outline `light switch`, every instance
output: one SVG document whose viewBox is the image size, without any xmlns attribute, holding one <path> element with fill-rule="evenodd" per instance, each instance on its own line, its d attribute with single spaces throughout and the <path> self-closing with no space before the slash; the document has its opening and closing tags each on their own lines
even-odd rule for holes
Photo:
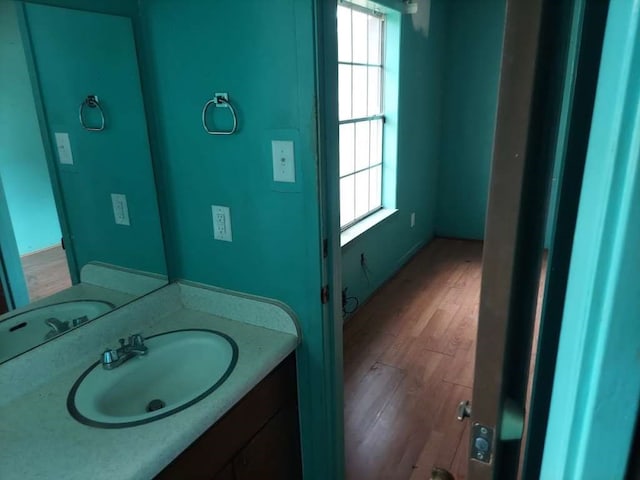
<svg viewBox="0 0 640 480">
<path fill-rule="evenodd" d="M 273 169 L 273 178 L 275 182 L 295 183 L 296 179 L 295 170 L 294 147 L 294 141 L 280 141 L 272 140 L 272 147 Z"/>
<path fill-rule="evenodd" d="M 129 226 L 130 224 L 126 195 L 122 194 L 117 194 L 113 193 L 111 195 L 115 224 Z"/>
<path fill-rule="evenodd" d="M 229 207 L 224 206 L 212 205 L 213 224 L 214 232 L 214 238 L 223 241 L 232 242 L 232 235 L 230 215 L 230 211 Z"/>
<path fill-rule="evenodd" d="M 73 158 L 71 149 L 69 136 L 68 133 L 61 132 L 57 132 L 54 134 L 57 147 L 59 160 L 60 164 L 67 165 L 73 165 Z"/>
</svg>

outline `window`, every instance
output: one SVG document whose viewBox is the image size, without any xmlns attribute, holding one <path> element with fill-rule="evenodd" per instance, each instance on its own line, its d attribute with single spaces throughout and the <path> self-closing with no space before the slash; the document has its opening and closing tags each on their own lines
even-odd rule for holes
<svg viewBox="0 0 640 480">
<path fill-rule="evenodd" d="M 345 230 L 367 216 L 382 208 L 382 148 L 384 121 L 383 106 L 383 76 L 384 16 L 372 11 L 344 5 L 338 6 L 337 18 L 338 24 L 338 61 L 339 79 L 338 92 L 339 114 L 339 143 L 340 219 L 341 229 Z"/>
</svg>

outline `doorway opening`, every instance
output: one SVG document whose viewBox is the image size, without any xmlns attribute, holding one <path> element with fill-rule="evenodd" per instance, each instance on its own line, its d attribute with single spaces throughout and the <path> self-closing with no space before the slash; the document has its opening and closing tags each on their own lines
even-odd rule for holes
<svg viewBox="0 0 640 480">
<path fill-rule="evenodd" d="M 0 55 L 1 62 L 11 74 L 0 77 L 0 111 L 2 115 L 0 126 L 0 204 L 1 253 L 11 299 L 12 308 L 18 308 L 62 290 L 71 286 L 71 278 L 62 242 L 62 234 L 50 176 L 41 135 L 23 42 L 19 31 L 15 5 L 10 2 L 1 2 Z"/>
<path fill-rule="evenodd" d="M 399 35 L 398 59 L 385 57 L 381 65 L 398 65 L 399 71 L 389 73 L 397 90 L 397 112 L 383 104 L 384 115 L 393 118 L 384 124 L 384 141 L 389 130 L 398 144 L 393 162 L 395 203 L 387 216 L 348 236 L 353 226 L 341 232 L 342 302 L 344 317 L 345 444 L 347 478 L 360 479 L 380 478 L 399 479 L 428 478 L 434 466 L 451 471 L 457 479 L 466 478 L 471 434 L 469 422 L 458 422 L 461 401 L 472 399 L 482 270 L 484 227 L 495 132 L 506 1 L 464 2 L 434 2 L 418 2 L 417 12 L 402 12 L 397 24 Z M 546 152 L 553 160 L 546 188 L 546 211 L 539 216 L 548 218 L 544 235 L 542 261 L 530 295 L 536 298 L 533 326 L 522 347 L 526 361 L 526 399 L 520 420 L 525 428 L 531 404 L 539 331 L 545 308 L 558 325 L 546 331 L 551 340 L 544 353 L 553 352 L 553 337 L 558 335 L 563 299 L 562 277 L 566 274 L 582 176 L 607 5 L 601 2 L 583 17 L 582 51 L 572 51 L 577 82 L 564 82 L 556 104 L 569 95 L 576 103 L 564 109 L 565 123 L 559 126 L 558 138 L 542 138 L 552 145 Z M 542 426 L 537 431 L 518 433 L 523 439 L 533 434 L 539 450 L 530 455 L 530 464 L 538 461 L 547 416 L 549 391 L 533 406 Z M 545 296 L 548 259 L 554 261 L 553 296 Z M 553 378 L 553 361 L 547 362 L 538 377 L 541 384 Z M 387 28 L 394 27 L 394 13 L 380 6 L 373 14 L 385 16 Z M 338 167 L 343 170 L 343 136 L 340 130 Z M 355 95 L 352 74 L 348 100 L 353 105 Z M 338 112 L 347 97 L 338 94 Z M 341 214 L 343 209 L 343 184 L 339 188 Z M 524 447 L 519 462 L 523 470 L 525 453 Z M 382 191 L 389 186 L 382 174 Z M 394 32 L 385 32 L 383 38 L 393 37 Z M 338 59 L 342 51 L 338 34 Z M 338 92 L 344 83 L 339 74 Z M 353 3 L 341 1 L 340 9 Z M 361 1 L 354 10 L 362 13 Z M 569 62 L 565 56 L 555 62 Z"/>
</svg>

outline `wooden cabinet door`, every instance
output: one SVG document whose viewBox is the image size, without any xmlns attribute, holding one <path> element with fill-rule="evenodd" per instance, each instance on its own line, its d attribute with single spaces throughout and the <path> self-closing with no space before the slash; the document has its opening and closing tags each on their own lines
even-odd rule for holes
<svg viewBox="0 0 640 480">
<path fill-rule="evenodd" d="M 283 480 L 296 480 L 302 478 L 298 443 L 299 439 L 297 432 L 298 426 L 296 409 L 284 408 L 278 412 L 238 455 L 233 462 L 236 480 L 274 479 Z"/>
</svg>

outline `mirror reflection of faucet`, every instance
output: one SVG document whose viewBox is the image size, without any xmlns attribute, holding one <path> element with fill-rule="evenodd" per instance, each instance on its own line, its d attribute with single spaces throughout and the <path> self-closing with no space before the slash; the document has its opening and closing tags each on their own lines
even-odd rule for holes
<svg viewBox="0 0 640 480">
<path fill-rule="evenodd" d="M 129 337 L 128 342 L 125 342 L 124 338 L 119 339 L 120 347 L 116 349 L 108 349 L 103 352 L 101 358 L 101 362 L 104 369 L 109 370 L 116 368 L 132 358 L 142 355 L 146 355 L 148 351 L 148 347 L 145 346 L 143 336 L 140 334 L 134 334 Z"/>
<path fill-rule="evenodd" d="M 52 329 L 45 335 L 45 339 L 49 339 L 54 337 L 70 329 L 68 321 L 62 321 L 54 317 L 50 317 L 43 322 Z"/>
<path fill-rule="evenodd" d="M 45 335 L 45 340 L 50 339 L 67 331 L 72 327 L 76 327 L 85 323 L 89 321 L 87 314 L 82 316 L 78 317 L 71 320 L 71 326 L 69 325 L 69 321 L 62 321 L 54 317 L 50 317 L 43 322 L 52 329 Z"/>
</svg>

